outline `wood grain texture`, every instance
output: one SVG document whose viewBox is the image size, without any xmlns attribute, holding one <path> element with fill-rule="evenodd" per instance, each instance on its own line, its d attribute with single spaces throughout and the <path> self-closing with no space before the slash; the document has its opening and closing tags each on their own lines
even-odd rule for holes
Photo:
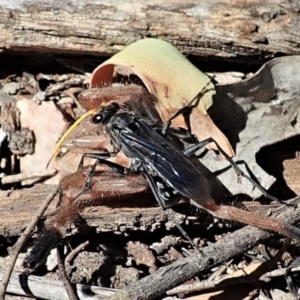
<svg viewBox="0 0 300 300">
<path fill-rule="evenodd" d="M 13 272 L 12 276 L 11 276 L 7 291 L 9 293 L 16 294 L 22 296 L 33 296 L 34 298 L 29 299 L 34 299 L 38 298 L 56 300 L 67 300 L 69 299 L 62 282 L 57 280 L 53 280 L 45 278 L 32 275 L 29 276 L 27 282 L 27 287 L 25 283 L 22 288 L 20 284 L 20 280 L 21 272 Z M 79 299 L 106 299 L 115 292 L 113 289 L 103 288 L 95 286 L 89 286 L 90 289 L 89 292 L 95 295 L 88 294 L 85 290 L 86 286 L 77 283 L 76 288 Z M 4 270 L 0 268 L 0 281 L 1 283 L 4 275 Z M 32 293 L 30 295 L 29 291 Z M 26 290 L 23 288 L 26 287 Z"/>
<path fill-rule="evenodd" d="M 134 230 L 151 231 L 161 227 L 169 229 L 175 227 L 174 222 L 169 221 L 155 201 L 150 199 L 125 199 L 111 207 L 106 205 L 98 206 L 90 206 L 85 208 L 82 213 L 82 217 L 86 220 L 88 225 L 96 228 L 98 232 L 130 231 Z M 41 206 L 43 201 L 53 189 L 53 185 L 38 184 L 31 188 L 12 191 L 0 191 L 0 235 L 7 237 L 19 236 L 25 229 Z M 265 215 L 278 208 L 280 204 L 261 205 L 257 202 L 243 202 L 243 205 L 250 211 L 261 215 Z M 174 216 L 179 224 L 184 223 L 188 219 L 192 220 L 194 225 L 205 222 L 206 218 L 206 212 L 204 218 L 200 211 L 198 211 L 198 219 L 174 212 Z M 51 203 L 39 224 L 49 221 L 53 215 L 58 199 L 58 195 Z"/>
<path fill-rule="evenodd" d="M 273 57 L 277 55 L 300 54 L 300 46 L 299 26 L 300 20 L 299 9 L 300 5 L 297 0 L 281 0 L 269 1 L 259 0 L 239 1 L 224 0 L 186 1 L 176 0 L 163 2 L 156 0 L 150 2 L 134 1 L 101 0 L 97 1 L 85 0 L 70 0 L 66 2 L 49 0 L 41 1 L 17 0 L 19 1 L 1 1 L 0 12 L 0 50 L 10 49 L 16 51 L 35 51 L 43 53 L 67 53 L 103 56 L 109 56 L 119 51 L 129 44 L 142 38 L 151 37 L 160 38 L 170 42 L 180 49 L 183 53 L 212 58 L 225 58 L 235 60 L 248 58 L 253 61 Z"/>
<path fill-rule="evenodd" d="M 85 208 L 82 214 L 88 225 L 96 227 L 98 231 L 107 231 L 140 230 L 152 230 L 158 227 L 167 220 L 165 216 L 157 205 L 155 201 L 146 201 L 144 204 L 142 199 L 135 199 L 132 201 L 128 199 L 120 202 L 119 207 L 97 206 L 92 206 Z M 13 191 L 0 191 L 0 235 L 7 237 L 20 235 L 29 223 L 38 210 L 43 201 L 51 191 L 53 185 L 38 184 L 31 188 Z M 41 222 L 49 220 L 54 213 L 58 196 L 49 206 Z M 187 218 L 180 214 L 176 214 L 176 218 L 180 224 Z M 174 227 L 173 222 L 168 222 L 170 227 Z"/>
</svg>

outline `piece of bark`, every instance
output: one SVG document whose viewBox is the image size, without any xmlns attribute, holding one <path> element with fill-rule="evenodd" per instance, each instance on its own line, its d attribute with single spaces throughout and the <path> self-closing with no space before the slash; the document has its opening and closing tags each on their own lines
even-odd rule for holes
<svg viewBox="0 0 300 300">
<path fill-rule="evenodd" d="M 153 1 L 149 4 L 143 1 L 121 2 L 115 0 L 94 2 L 90 0 L 72 0 L 67 3 L 47 0 L 42 2 L 21 0 L 16 2 L 9 1 L 1 3 L 0 12 L 0 50 L 8 49 L 22 51 L 36 51 L 42 53 L 67 53 L 106 56 L 112 55 L 127 45 L 139 39 L 149 37 L 161 38 L 170 42 L 186 54 L 215 58 L 225 58 L 234 60 L 248 58 L 258 61 L 263 58 L 270 58 L 277 54 L 299 54 L 300 37 L 298 31 L 300 18 L 299 11 L 299 4 L 298 0 L 286 1 L 282 0 L 268 1 L 237 1 L 223 0 L 194 2 L 170 1 L 163 4 L 159 1 Z"/>
<path fill-rule="evenodd" d="M 144 195 L 145 199 L 138 198 L 136 199 L 125 199 L 115 203 L 110 207 L 106 205 L 98 206 L 89 206 L 83 209 L 81 214 L 89 226 L 96 228 L 98 232 L 108 232 L 132 230 L 145 230 L 150 231 L 159 228 L 164 224 L 168 228 L 172 228 L 176 226 L 171 221 L 166 224 L 167 218 L 154 199 L 147 199 Z M 19 236 L 30 222 L 33 216 L 32 212 L 39 210 L 41 203 L 53 189 L 53 185 L 38 184 L 31 188 L 13 191 L 0 191 L 0 214 L 2 217 L 0 220 L 0 235 L 6 237 Z M 279 204 L 262 205 L 253 201 L 251 202 L 243 202 L 243 205 L 250 211 L 261 215 L 265 215 L 269 214 L 271 210 L 278 208 Z M 58 200 L 58 196 L 51 202 L 42 219 L 41 222 L 46 222 L 50 220 L 54 213 Z M 183 223 L 190 217 L 174 212 L 174 216 L 179 224 Z M 190 218 L 194 221 L 194 216 Z"/>
<path fill-rule="evenodd" d="M 85 208 L 82 214 L 88 225 L 95 227 L 100 231 L 118 231 L 135 229 L 146 230 L 150 230 L 156 228 L 167 219 L 155 202 L 148 199 L 145 203 L 140 199 L 136 199 L 132 201 L 126 199 L 120 202 L 120 207 L 95 206 Z M 52 185 L 38 184 L 31 188 L 13 191 L 0 191 L 0 212 L 1 216 L 0 223 L 0 235 L 7 237 L 20 235 L 31 220 L 34 212 L 38 210 L 42 202 L 54 187 Z M 52 201 L 44 216 L 43 221 L 53 215 L 58 199 L 56 196 L 56 200 Z M 186 217 L 176 213 L 176 218 L 179 223 L 185 222 Z M 170 222 L 169 227 L 174 225 Z"/>
<path fill-rule="evenodd" d="M 167 218 L 163 213 L 160 207 L 158 207 L 156 201 L 145 197 L 145 199 L 125 199 L 120 201 L 112 207 L 104 205 L 100 206 L 90 206 L 85 208 L 81 215 L 86 220 L 88 225 L 97 228 L 98 232 L 134 230 L 138 229 L 150 231 L 158 228 L 163 224 L 169 228 L 175 227 L 172 221 L 165 224 Z M 6 237 L 19 236 L 30 222 L 33 216 L 33 212 L 38 211 L 42 202 L 53 189 L 53 185 L 38 184 L 31 188 L 13 191 L 0 191 L 0 215 L 2 216 L 0 220 L 0 235 Z M 243 202 L 243 204 L 248 210 L 258 214 L 265 215 L 270 213 L 270 210 L 278 208 L 279 204 L 261 205 L 256 202 Z M 48 220 L 53 216 L 58 200 L 58 195 L 51 203 L 45 213 L 41 221 L 44 222 Z M 183 223 L 190 217 L 174 212 L 174 216 L 179 224 Z M 196 219 L 192 216 L 192 220 Z"/>
</svg>

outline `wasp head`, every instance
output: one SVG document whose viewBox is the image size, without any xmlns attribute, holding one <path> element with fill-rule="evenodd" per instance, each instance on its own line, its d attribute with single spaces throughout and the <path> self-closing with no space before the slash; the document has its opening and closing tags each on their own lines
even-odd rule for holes
<svg viewBox="0 0 300 300">
<path fill-rule="evenodd" d="M 116 103 L 114 102 L 102 108 L 95 114 L 93 116 L 91 120 L 92 123 L 97 124 L 105 124 L 109 122 L 112 116 L 113 116 L 117 113 L 120 108 L 120 106 Z"/>
<path fill-rule="evenodd" d="M 123 112 L 125 113 L 119 113 L 112 117 L 110 121 L 107 125 L 107 127 L 108 131 L 117 135 L 122 131 L 123 132 L 132 133 L 136 133 L 138 132 L 140 128 L 139 123 L 136 116 L 130 113 L 129 113 Z"/>
</svg>

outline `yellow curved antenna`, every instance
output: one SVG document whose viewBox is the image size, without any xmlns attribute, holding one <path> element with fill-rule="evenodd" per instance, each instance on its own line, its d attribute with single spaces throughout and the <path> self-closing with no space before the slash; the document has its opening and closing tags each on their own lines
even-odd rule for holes
<svg viewBox="0 0 300 300">
<path fill-rule="evenodd" d="M 89 116 L 95 114 L 96 110 L 97 109 L 92 109 L 84 114 L 78 119 L 77 119 L 73 125 L 68 128 L 68 129 L 63 135 L 58 142 L 48 162 L 46 166 L 46 170 L 52 160 L 57 154 L 62 144 L 70 133 L 74 130 L 74 128 L 78 126 L 78 124 L 79 124 Z"/>
</svg>

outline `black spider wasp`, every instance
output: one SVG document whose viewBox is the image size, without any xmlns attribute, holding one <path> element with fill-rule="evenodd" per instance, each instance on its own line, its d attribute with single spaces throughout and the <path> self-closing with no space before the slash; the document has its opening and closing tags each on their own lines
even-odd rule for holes
<svg viewBox="0 0 300 300">
<path fill-rule="evenodd" d="M 104 164 L 116 172 L 126 175 L 134 173 L 142 174 L 148 182 L 150 188 L 161 208 L 165 211 L 189 242 L 193 244 L 190 238 L 172 216 L 168 213 L 167 208 L 175 204 L 180 200 L 184 200 L 194 205 L 205 209 L 215 216 L 220 218 L 233 220 L 261 228 L 275 231 L 296 239 L 300 240 L 300 230 L 292 225 L 283 223 L 278 220 L 269 217 L 257 215 L 247 211 L 231 206 L 217 205 L 211 195 L 209 184 L 206 179 L 196 166 L 188 159 L 201 148 L 209 143 L 215 143 L 219 151 L 228 161 L 239 176 L 244 176 L 256 187 L 262 191 L 264 195 L 272 200 L 280 201 L 269 195 L 262 187 L 243 172 L 212 138 L 196 143 L 182 151 L 176 150 L 171 141 L 177 137 L 172 134 L 168 134 L 173 119 L 182 114 L 189 114 L 198 103 L 203 95 L 202 90 L 188 105 L 178 110 L 165 124 L 154 124 L 152 120 L 138 116 L 126 107 L 117 103 L 111 103 L 101 108 L 92 118 L 92 123 L 104 125 L 114 150 L 113 152 L 95 153 L 85 153 L 80 161 L 79 170 L 83 167 L 84 157 L 92 158 L 96 160 L 89 173 L 83 190 L 72 200 L 72 204 L 90 188 L 94 173 L 98 164 Z M 131 161 L 129 169 L 107 160 L 118 153 L 121 150 Z M 34 246 L 32 253 L 24 261 L 24 265 L 31 266 L 39 254 L 39 246 Z"/>
<path fill-rule="evenodd" d="M 134 113 L 125 111 L 118 103 L 112 103 L 100 109 L 92 118 L 92 122 L 96 124 L 104 124 L 115 152 L 109 153 L 85 153 L 78 167 L 81 168 L 85 157 L 94 158 L 96 161 L 90 172 L 83 190 L 78 196 L 90 189 L 90 182 L 98 163 L 103 164 L 122 174 L 135 173 L 142 173 L 146 179 L 158 203 L 164 211 L 169 207 L 175 204 L 181 199 L 185 200 L 201 208 L 208 210 L 217 217 L 234 220 L 262 228 L 280 232 L 286 235 L 300 240 L 300 230 L 292 225 L 282 223 L 274 219 L 255 215 L 251 213 L 231 206 L 217 205 L 211 196 L 210 188 L 206 179 L 202 174 L 191 162 L 188 158 L 208 143 L 215 143 L 220 153 L 227 159 L 238 175 L 247 178 L 253 185 L 261 190 L 265 196 L 278 202 L 282 202 L 271 196 L 256 182 L 243 172 L 212 138 L 194 144 L 181 152 L 174 147 L 171 140 L 175 136 L 169 137 L 168 132 L 171 126 L 172 120 L 181 114 L 191 113 L 192 109 L 197 106 L 203 94 L 204 88 L 188 105 L 178 110 L 163 126 L 157 126 L 145 119 L 137 117 Z M 115 155 L 121 150 L 131 160 L 130 168 L 125 168 L 106 159 Z M 192 242 L 178 223 L 172 218 L 178 228 L 188 240 Z"/>
</svg>

